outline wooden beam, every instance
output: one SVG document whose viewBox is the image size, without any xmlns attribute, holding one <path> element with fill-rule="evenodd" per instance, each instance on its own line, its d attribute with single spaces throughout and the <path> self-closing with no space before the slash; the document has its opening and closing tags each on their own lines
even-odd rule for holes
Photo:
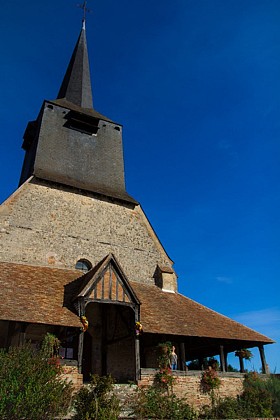
<svg viewBox="0 0 280 420">
<path fill-rule="evenodd" d="M 186 358 L 185 353 L 186 355 L 185 350 L 185 343 L 180 343 L 180 348 L 179 346 L 180 353 L 180 357 L 179 362 L 180 370 L 181 370 L 185 371 L 186 369 Z"/>
<path fill-rule="evenodd" d="M 269 374 L 269 370 L 268 366 L 266 362 L 265 354 L 263 345 L 259 345 L 261 346 L 258 346 L 261 360 L 262 368 L 262 373 L 267 374 Z"/>
<path fill-rule="evenodd" d="M 224 346 L 220 345 L 220 362 L 221 370 L 222 372 L 226 372 L 226 366 L 225 357 L 224 350 Z"/>
<path fill-rule="evenodd" d="M 79 373 L 82 373 L 82 367 L 83 355 L 84 337 L 84 331 L 83 333 L 81 329 L 80 332 L 78 342 L 78 369 Z M 80 299 L 79 298 L 78 307 L 78 312 L 80 318 L 83 315 L 85 315 L 85 302 L 84 298 Z"/>
<path fill-rule="evenodd" d="M 21 322 L 19 328 L 19 338 L 18 345 L 21 346 L 25 343 L 26 339 L 26 332 L 27 326 L 30 324 L 23 322 Z"/>
<path fill-rule="evenodd" d="M 135 332 L 134 331 L 135 337 L 135 379 L 137 382 L 140 378 L 141 367 L 140 358 L 140 347 L 139 336 L 136 336 Z M 139 306 L 135 311 L 135 323 L 139 321 L 140 316 L 139 311 Z"/>
<path fill-rule="evenodd" d="M 81 331 L 79 335 L 78 346 L 78 369 L 79 373 L 82 373 L 82 368 L 83 352 L 84 334 L 85 333 Z"/>
<path fill-rule="evenodd" d="M 207 367 L 203 365 L 203 358 L 198 358 L 199 364 L 199 368 L 202 370 L 206 368 Z"/>
<path fill-rule="evenodd" d="M 240 356 L 239 355 L 240 370 L 241 373 L 244 373 L 244 361 L 242 357 Z"/>
<path fill-rule="evenodd" d="M 224 351 L 225 361 L 225 370 L 227 373 L 228 369 L 228 352 Z"/>
<path fill-rule="evenodd" d="M 102 304 L 101 314 L 102 313 L 101 318 L 102 316 L 102 333 L 101 344 L 102 364 L 102 376 L 107 375 L 107 311 L 104 304 L 103 306 Z"/>
</svg>

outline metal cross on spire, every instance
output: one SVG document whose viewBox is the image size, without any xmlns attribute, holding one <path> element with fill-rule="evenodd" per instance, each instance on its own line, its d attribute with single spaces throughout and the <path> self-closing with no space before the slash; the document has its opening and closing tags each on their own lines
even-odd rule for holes
<svg viewBox="0 0 280 420">
<path fill-rule="evenodd" d="M 83 21 L 83 27 L 85 24 L 86 18 L 86 14 L 91 12 L 92 10 L 88 8 L 87 7 L 87 0 L 86 0 L 82 3 L 84 4 L 78 4 L 77 6 L 82 9 L 83 9 L 83 18 L 82 23 Z"/>
</svg>

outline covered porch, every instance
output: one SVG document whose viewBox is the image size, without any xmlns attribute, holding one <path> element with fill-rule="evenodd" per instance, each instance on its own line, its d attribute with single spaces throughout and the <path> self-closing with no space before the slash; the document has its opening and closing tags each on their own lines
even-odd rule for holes
<svg viewBox="0 0 280 420">
<path fill-rule="evenodd" d="M 37 346 L 47 332 L 55 334 L 61 341 L 61 355 L 64 364 L 75 365 L 86 381 L 91 373 L 114 375 L 117 381 L 138 381 L 141 377 L 142 369 L 157 369 L 157 345 L 168 340 L 176 347 L 180 371 L 186 372 L 186 362 L 198 360 L 202 368 L 204 358 L 217 356 L 220 362 L 221 372 L 228 372 L 228 355 L 238 350 L 258 348 L 263 373 L 269 373 L 264 352 L 264 345 L 274 343 L 271 339 L 204 306 L 176 292 L 168 292 L 155 285 L 129 281 L 114 256 L 110 254 L 82 276 L 77 270 L 72 270 L 1 263 L 0 284 L 7 285 L 5 302 L 0 302 L 0 347 L 5 348 L 28 341 Z M 135 326 L 138 321 L 142 324 L 143 334 L 137 335 Z M 241 360 L 240 371 L 245 370 Z M 87 324 L 83 323 L 84 318 Z"/>
</svg>

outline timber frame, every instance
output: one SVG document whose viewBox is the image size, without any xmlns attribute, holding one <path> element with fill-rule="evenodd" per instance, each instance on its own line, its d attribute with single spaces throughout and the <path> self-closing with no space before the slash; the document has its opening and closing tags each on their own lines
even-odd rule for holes
<svg viewBox="0 0 280 420">
<path fill-rule="evenodd" d="M 129 283 L 129 282 L 119 264 L 113 254 L 109 254 L 98 266 L 97 269 L 95 268 L 86 273 L 83 284 L 80 291 L 73 301 L 75 307 L 78 311 L 78 314 L 80 318 L 86 314 L 86 307 L 91 303 L 99 303 L 120 305 L 130 307 L 134 312 L 134 323 L 138 322 L 140 319 L 140 302 Z M 140 349 L 138 337 L 135 334 L 135 363 L 136 369 L 135 376 L 135 380 L 138 380 L 140 376 Z M 82 332 L 79 336 L 78 355 L 78 367 L 80 374 L 82 370 L 82 360 L 84 335 Z"/>
</svg>

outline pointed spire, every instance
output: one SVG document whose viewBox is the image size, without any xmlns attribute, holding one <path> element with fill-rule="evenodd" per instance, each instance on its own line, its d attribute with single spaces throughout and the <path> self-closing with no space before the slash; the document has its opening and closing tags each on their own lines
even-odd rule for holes
<svg viewBox="0 0 280 420">
<path fill-rule="evenodd" d="M 83 108 L 93 108 L 92 94 L 91 85 L 89 64 L 85 28 L 85 20 L 83 19 L 82 29 L 75 47 L 70 61 L 61 86 L 58 94 L 57 99 L 65 98 L 66 100 L 75 104 Z"/>
</svg>

